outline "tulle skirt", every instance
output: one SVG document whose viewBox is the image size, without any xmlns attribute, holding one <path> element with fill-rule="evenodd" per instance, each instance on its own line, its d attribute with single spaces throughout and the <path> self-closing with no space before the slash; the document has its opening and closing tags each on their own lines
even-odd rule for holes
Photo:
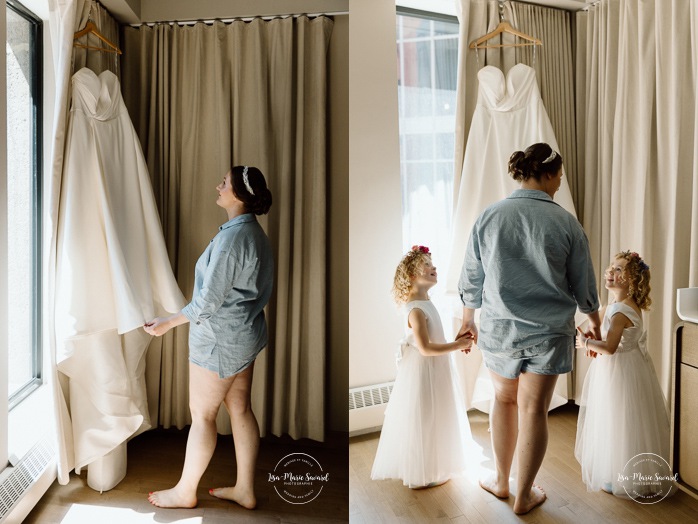
<svg viewBox="0 0 698 524">
<path fill-rule="evenodd" d="M 659 466 L 667 466 L 660 458 L 668 462 L 670 431 L 669 418 L 664 398 L 651 360 L 638 349 L 616 353 L 611 356 L 600 355 L 592 362 L 585 379 L 580 405 L 575 448 L 575 456 L 581 466 L 583 480 L 589 491 L 605 490 L 626 498 L 628 484 L 622 478 L 630 473 L 639 473 L 645 476 L 655 474 Z M 658 463 L 647 462 L 638 466 L 637 459 L 629 463 L 635 456 L 650 453 L 657 455 Z M 649 493 L 654 487 L 635 488 Z"/>
<path fill-rule="evenodd" d="M 464 398 L 461 394 L 451 354 L 425 358 L 413 346 L 407 346 L 399 367 L 393 390 L 386 411 L 385 418 L 371 475 L 372 479 L 401 479 L 404 485 L 411 487 L 422 487 L 443 482 L 463 472 L 466 467 L 466 456 L 472 447 L 472 436 L 465 409 Z"/>
</svg>

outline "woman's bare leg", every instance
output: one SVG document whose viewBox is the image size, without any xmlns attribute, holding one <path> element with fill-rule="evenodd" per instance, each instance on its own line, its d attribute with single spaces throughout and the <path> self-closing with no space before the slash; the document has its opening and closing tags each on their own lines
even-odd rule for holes
<svg viewBox="0 0 698 524">
<path fill-rule="evenodd" d="M 211 494 L 217 497 L 233 501 L 248 509 L 254 509 L 256 505 L 256 499 L 254 491 L 254 476 L 260 438 L 258 424 L 251 407 L 251 391 L 254 363 L 237 375 L 226 396 L 224 401 L 230 414 L 234 441 L 237 467 L 237 480 L 233 487 L 218 488 L 210 490 Z"/>
<path fill-rule="evenodd" d="M 177 507 L 192 508 L 198 503 L 196 493 L 199 482 L 215 450 L 217 436 L 215 420 L 221 403 L 229 390 L 234 378 L 220 379 L 216 373 L 189 363 L 189 393 L 192 422 L 188 436 L 184 466 L 179 482 L 171 489 L 150 493 L 148 499 L 154 505 L 168 508 Z"/>
<path fill-rule="evenodd" d="M 509 477 L 517 441 L 518 425 L 517 399 L 518 379 L 507 379 L 491 371 L 490 372 L 495 391 L 495 397 L 490 414 L 490 426 L 492 447 L 495 461 L 495 473 L 480 479 L 480 486 L 500 498 L 505 498 L 509 496 Z"/>
<path fill-rule="evenodd" d="M 548 411 L 558 376 L 554 375 L 543 375 L 532 373 L 522 373 L 519 378 L 518 402 L 519 408 L 518 464 L 517 485 L 517 491 L 513 509 L 515 513 L 520 514 L 526 513 L 543 502 L 546 498 L 544 491 L 539 487 L 532 485 L 539 470 L 546 452 L 548 440 Z"/>
</svg>

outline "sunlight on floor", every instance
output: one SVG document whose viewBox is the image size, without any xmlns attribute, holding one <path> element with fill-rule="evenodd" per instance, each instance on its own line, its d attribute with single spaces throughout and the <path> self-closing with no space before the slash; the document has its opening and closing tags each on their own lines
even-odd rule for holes
<svg viewBox="0 0 698 524">
<path fill-rule="evenodd" d="M 70 509 L 61 522 L 61 524 L 83 524 L 88 523 L 111 524 L 121 524 L 125 523 L 134 524 L 155 522 L 155 512 L 139 512 L 133 509 L 73 504 Z M 196 517 L 177 519 L 177 524 L 202 524 L 203 519 L 200 515 Z"/>
<path fill-rule="evenodd" d="M 478 481 L 487 469 L 483 464 L 490 460 L 484 453 L 484 448 L 474 442 L 466 444 L 467 463 L 473 465 L 465 470 L 461 476 L 467 479 L 471 483 L 478 486 Z"/>
</svg>

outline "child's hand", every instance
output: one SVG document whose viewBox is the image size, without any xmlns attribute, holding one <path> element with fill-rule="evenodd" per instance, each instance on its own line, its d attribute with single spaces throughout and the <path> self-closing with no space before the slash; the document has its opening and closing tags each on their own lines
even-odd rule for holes
<svg viewBox="0 0 698 524">
<path fill-rule="evenodd" d="M 460 350 L 468 355 L 472 347 L 473 341 L 473 337 L 471 333 L 467 333 L 456 338 L 456 342 L 461 344 Z"/>
<path fill-rule="evenodd" d="M 585 334 L 578 328 L 579 333 L 576 338 L 576 348 L 585 350 L 585 356 L 592 358 L 597 358 L 598 353 L 588 348 L 586 340 L 594 338 L 587 336 L 592 333 Z"/>
</svg>

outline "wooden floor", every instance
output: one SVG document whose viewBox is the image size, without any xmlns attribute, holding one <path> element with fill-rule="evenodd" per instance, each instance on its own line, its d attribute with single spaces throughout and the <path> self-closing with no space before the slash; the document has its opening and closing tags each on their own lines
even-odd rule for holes
<svg viewBox="0 0 698 524">
<path fill-rule="evenodd" d="M 272 438 L 262 439 L 255 482 L 258 504 L 257 509 L 250 511 L 230 502 L 217 499 L 208 494 L 208 489 L 231 484 L 235 476 L 234 450 L 232 436 L 219 436 L 216 451 L 199 487 L 197 508 L 185 510 L 155 508 L 147 500 L 148 492 L 170 487 L 178 480 L 183 462 L 187 431 L 165 430 L 153 430 L 136 437 L 128 444 L 128 468 L 126 478 L 112 490 L 100 495 L 86 485 L 86 472 L 79 476 L 72 474 L 69 484 L 62 486 L 55 482 L 24 522 L 28 524 L 137 524 L 149 522 L 198 524 L 251 523 L 319 523 L 346 522 L 348 518 L 348 478 L 347 437 L 333 436 L 324 445 L 315 442 Z M 281 499 L 268 479 L 276 464 L 291 452 L 307 453 L 315 458 L 329 475 L 329 480 L 318 497 L 307 504 L 291 504 Z"/>
<path fill-rule="evenodd" d="M 512 512 L 513 496 L 506 500 L 499 500 L 479 487 L 477 481 L 481 468 L 493 469 L 487 415 L 473 410 L 469 414 L 473 437 L 482 450 L 481 456 L 475 456 L 473 469 L 460 478 L 454 479 L 439 487 L 422 490 L 409 490 L 398 480 L 371 481 L 370 472 L 378 441 L 378 434 L 351 438 L 349 448 L 350 523 L 408 522 L 479 523 L 506 523 L 517 522 L 562 524 L 567 523 L 673 523 L 682 524 L 698 522 L 698 502 L 682 491 L 655 504 L 641 504 L 601 492 L 589 493 L 582 482 L 580 468 L 573 454 L 578 408 L 572 404 L 551 411 L 549 418 L 550 435 L 547 453 L 536 481 L 546 492 L 549 499 L 526 515 L 518 517 Z"/>
</svg>

